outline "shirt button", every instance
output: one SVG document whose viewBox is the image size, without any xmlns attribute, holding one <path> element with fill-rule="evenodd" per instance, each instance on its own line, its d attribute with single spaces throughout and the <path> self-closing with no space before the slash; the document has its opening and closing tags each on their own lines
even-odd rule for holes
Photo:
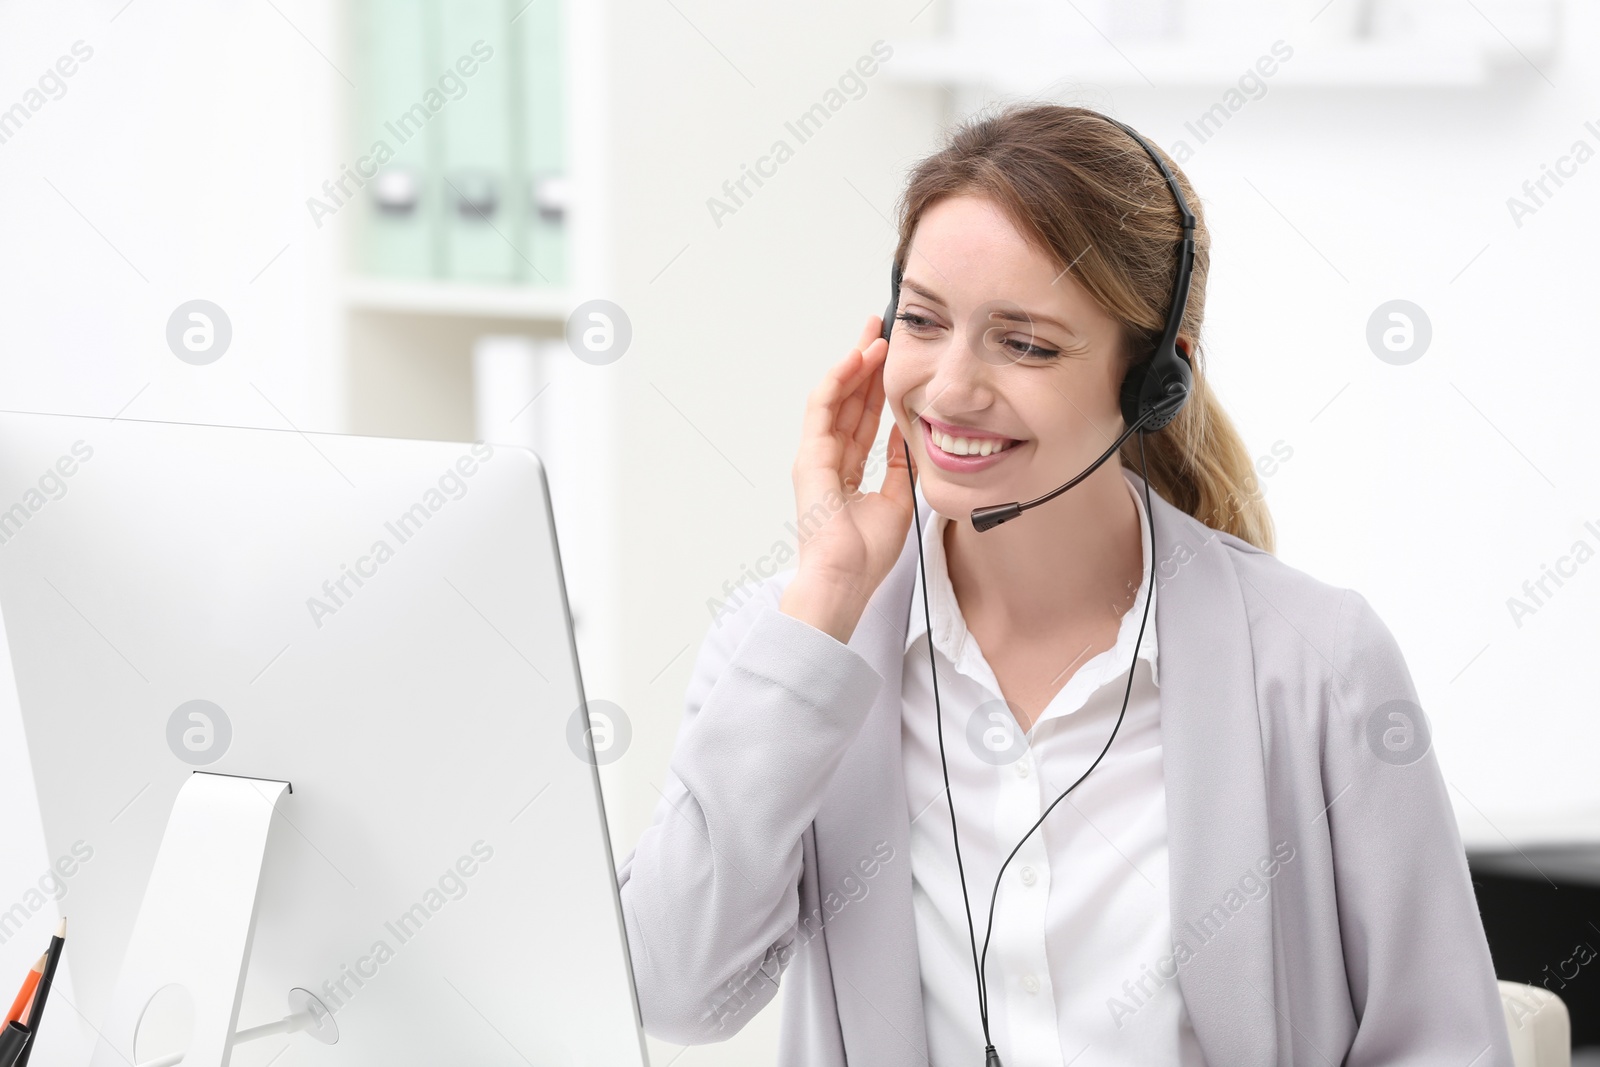
<svg viewBox="0 0 1600 1067">
<path fill-rule="evenodd" d="M 1037 978 L 1032 975 L 1027 975 L 1022 980 L 1022 985 L 1025 991 L 1030 994 L 1037 994 L 1040 988 L 1040 984 Z"/>
<path fill-rule="evenodd" d="M 1020 778 L 1026 778 L 1030 772 L 1029 764 L 1027 759 L 1023 758 L 1018 760 L 1014 765 L 1016 775 Z"/>
<path fill-rule="evenodd" d="M 1023 866 L 1020 870 L 1020 877 L 1025 886 L 1033 886 L 1037 880 L 1037 876 L 1035 870 L 1030 866 Z"/>
</svg>

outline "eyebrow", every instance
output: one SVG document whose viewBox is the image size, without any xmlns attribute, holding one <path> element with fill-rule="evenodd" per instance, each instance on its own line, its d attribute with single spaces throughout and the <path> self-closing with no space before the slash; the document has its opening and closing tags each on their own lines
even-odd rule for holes
<svg viewBox="0 0 1600 1067">
<path fill-rule="evenodd" d="M 990 312 L 991 317 L 1000 321 L 1031 324 L 1036 323 L 1051 325 L 1070 334 L 1077 334 L 1072 328 L 1064 323 L 1048 316 L 1033 314 L 1023 310 L 1013 310 L 1002 308 Z M 910 278 L 902 278 L 901 288 L 913 291 L 929 301 L 942 306 L 947 306 L 943 298 Z"/>
</svg>

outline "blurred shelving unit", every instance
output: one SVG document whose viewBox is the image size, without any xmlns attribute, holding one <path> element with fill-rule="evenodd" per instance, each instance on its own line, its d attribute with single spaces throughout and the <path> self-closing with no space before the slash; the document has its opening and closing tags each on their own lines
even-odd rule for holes
<svg viewBox="0 0 1600 1067">
<path fill-rule="evenodd" d="M 1062 80 L 1115 87 L 1189 87 L 1230 84 L 1251 65 L 1256 53 L 1229 61 L 1182 44 L 1151 44 L 1111 50 L 1085 49 L 1076 54 L 1018 56 L 1013 52 L 1005 62 L 980 43 L 937 40 L 897 42 L 891 77 L 902 83 L 1026 93 Z M 1273 74 L 1273 83 L 1324 86 L 1468 86 L 1486 82 L 1492 69 L 1487 52 L 1471 47 L 1436 48 L 1422 52 L 1406 45 L 1371 43 L 1331 47 L 1311 55 L 1299 55 Z"/>
<path fill-rule="evenodd" d="M 1471 6 L 1439 0 L 1087 0 L 1076 5 L 1057 5 L 1048 0 L 950 0 L 945 29 L 934 36 L 893 41 L 895 61 L 885 67 L 886 76 L 900 83 L 943 88 L 969 98 L 984 94 L 1023 95 L 1088 84 L 1112 89 L 1220 86 L 1235 82 L 1281 37 L 1293 50 L 1293 61 L 1273 63 L 1272 84 L 1329 87 L 1476 86 L 1509 68 L 1537 66 L 1554 51 L 1562 23 L 1561 0 L 1476 0 Z"/>
<path fill-rule="evenodd" d="M 563 323 L 575 303 L 570 291 L 564 288 L 539 286 L 379 279 L 350 276 L 345 281 L 344 300 L 348 308 L 359 311 L 522 321 L 545 325 Z"/>
<path fill-rule="evenodd" d="M 591 127 L 592 102 L 568 57 L 585 33 L 586 5 L 557 0 L 345 0 L 347 60 L 354 82 L 345 121 L 350 180 L 359 186 L 351 198 L 342 290 L 347 418 L 353 433 L 466 440 L 501 432 L 538 451 L 543 442 L 534 419 L 498 431 L 481 425 L 473 352 L 484 338 L 526 337 L 529 359 L 538 359 L 542 341 L 560 337 L 579 293 L 598 287 L 593 246 L 595 166 L 572 131 Z"/>
</svg>

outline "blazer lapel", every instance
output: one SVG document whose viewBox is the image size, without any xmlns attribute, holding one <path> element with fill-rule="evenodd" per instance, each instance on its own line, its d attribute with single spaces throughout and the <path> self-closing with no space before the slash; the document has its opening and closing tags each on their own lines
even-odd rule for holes
<svg viewBox="0 0 1600 1067">
<path fill-rule="evenodd" d="M 1258 864 L 1270 856 L 1263 749 L 1256 700 L 1250 634 L 1238 578 L 1217 533 L 1152 492 L 1155 532 L 1163 776 L 1167 801 L 1171 923 L 1180 990 L 1207 1062 L 1235 1067 L 1268 1067 L 1277 1060 L 1272 907 L 1270 900 L 1249 900 L 1239 883 L 1249 875 L 1262 879 Z M 1142 496 L 1143 480 L 1127 471 Z"/>
<path fill-rule="evenodd" d="M 830 893 L 838 910 L 824 926 L 841 1029 L 849 1062 L 893 1067 L 928 1064 L 912 894 L 909 840 L 910 830 L 902 760 L 902 666 L 912 592 L 917 573 L 916 528 L 913 523 L 898 560 L 872 598 L 849 643 L 878 671 L 885 681 L 854 745 L 845 755 L 814 823 L 817 842 L 819 888 L 826 911 Z M 916 494 L 924 523 L 931 515 L 919 488 Z M 891 848 L 892 859 L 880 860 Z"/>
</svg>

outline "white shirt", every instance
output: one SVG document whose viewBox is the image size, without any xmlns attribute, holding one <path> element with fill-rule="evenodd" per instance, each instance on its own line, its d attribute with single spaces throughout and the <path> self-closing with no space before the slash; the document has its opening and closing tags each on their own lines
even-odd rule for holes
<svg viewBox="0 0 1600 1067">
<path fill-rule="evenodd" d="M 996 904 L 987 964 L 991 1037 L 1007 1067 L 1092 1067 L 1138 1063 L 1143 1067 L 1205 1067 L 1177 984 L 1170 926 L 1166 812 L 1158 702 L 1156 602 L 1152 599 L 1124 720 L 1105 756 L 1090 776 L 1060 803 L 1007 866 Z M 1155 597 L 1149 582 L 1149 521 L 1142 499 L 1125 477 L 1139 512 L 1144 576 L 1133 606 L 1122 616 L 1115 647 L 1084 660 L 1063 648 L 1060 668 L 1076 668 L 1027 735 L 1021 734 L 978 643 L 966 628 L 948 576 L 942 537 L 949 518 L 930 512 L 923 535 L 946 752 L 978 949 L 981 953 L 990 899 L 1001 863 L 1046 807 L 1090 767 L 1116 723 L 1147 597 Z M 930 1061 L 933 1067 L 967 1067 L 984 1062 L 977 994 L 940 763 L 920 579 L 914 583 L 903 674 L 903 757 L 909 810 L 913 899 Z"/>
</svg>

